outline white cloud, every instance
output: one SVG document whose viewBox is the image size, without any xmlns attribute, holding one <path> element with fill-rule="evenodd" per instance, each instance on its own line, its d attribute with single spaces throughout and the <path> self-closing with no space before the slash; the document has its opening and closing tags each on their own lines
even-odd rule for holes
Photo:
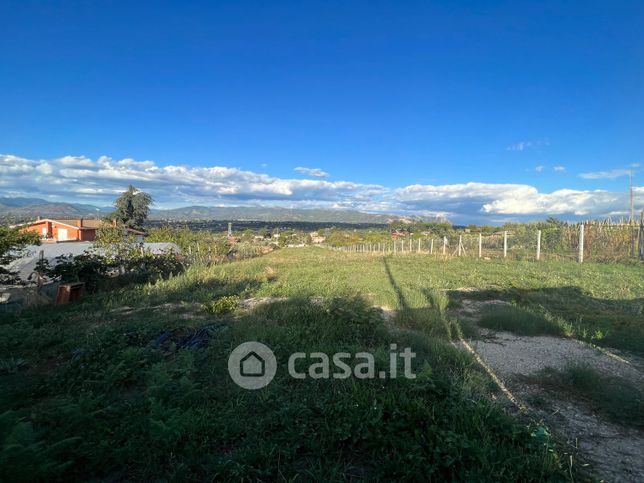
<svg viewBox="0 0 644 483">
<path fill-rule="evenodd" d="M 505 150 L 512 151 L 523 151 L 534 148 L 538 148 L 542 146 L 549 146 L 551 142 L 547 139 L 543 139 L 535 141 L 522 141 L 509 145 Z"/>
<path fill-rule="evenodd" d="M 330 174 L 318 168 L 297 167 L 293 170 L 295 171 L 309 176 L 318 177 L 328 177 L 329 175 Z"/>
<path fill-rule="evenodd" d="M 522 141 L 511 145 L 506 148 L 506 150 L 511 151 L 523 151 L 527 149 L 532 146 L 532 142 L 528 141 Z"/>
<path fill-rule="evenodd" d="M 221 166 L 203 167 L 191 167 L 175 165 L 157 166 L 153 161 L 137 161 L 130 159 L 115 160 L 105 156 L 92 160 L 85 157 L 67 157 L 49 160 L 32 160 L 11 155 L 0 155 L 1 186 L 10 185 L 24 193 L 39 193 L 43 196 L 64 195 L 73 192 L 100 200 L 100 195 L 122 191 L 130 183 L 153 194 L 160 204 L 175 203 L 187 201 L 192 202 L 212 203 L 224 201 L 233 202 L 294 200 L 314 199 L 320 201 L 338 201 L 366 199 L 386 191 L 384 187 L 350 182 L 303 179 L 282 179 L 259 173 Z"/>
<path fill-rule="evenodd" d="M 608 171 L 588 172 L 579 174 L 579 177 L 586 179 L 614 179 L 625 176 L 629 176 L 630 170 L 626 169 L 614 169 Z"/>
<path fill-rule="evenodd" d="M 553 169 L 556 172 L 565 172 L 566 170 L 566 168 L 564 166 L 560 165 L 556 166 L 554 166 Z"/>
<path fill-rule="evenodd" d="M 431 210 L 448 213 L 448 217 L 469 215 L 470 219 L 477 218 L 484 219 L 491 215 L 506 215 L 517 218 L 544 218 L 551 215 L 566 217 L 601 217 L 617 213 L 626 213 L 628 209 L 628 197 L 626 193 L 601 190 L 575 190 L 563 189 L 548 193 L 540 193 L 534 186 L 517 184 L 500 184 L 467 183 L 440 186 L 422 185 L 414 185 L 396 190 L 396 196 L 408 209 L 423 210 Z M 637 206 L 644 204 L 644 187 L 634 189 Z"/>
<path fill-rule="evenodd" d="M 158 166 L 153 161 L 117 160 L 104 156 L 94 160 L 84 157 L 72 157 L 44 160 L 33 160 L 10 155 L 0 155 L 0 196 L 37 196 L 52 200 L 91 203 L 100 206 L 108 204 L 131 183 L 152 195 L 158 207 L 183 206 L 196 204 L 213 206 L 258 205 L 309 208 L 347 209 L 377 212 L 412 214 L 442 214 L 456 222 L 488 222 L 529 219 L 541 219 L 552 215 L 564 218 L 617 216 L 628 212 L 628 196 L 626 192 L 560 189 L 549 193 L 540 192 L 536 187 L 524 184 L 467 183 L 440 185 L 412 185 L 395 188 L 344 181 L 281 178 L 260 173 L 222 166 L 194 167 L 178 165 Z M 635 206 L 644 206 L 644 187 L 635 187 Z"/>
<path fill-rule="evenodd" d="M 539 165 L 535 167 L 535 170 L 537 173 L 541 173 L 544 169 L 545 167 L 543 165 Z"/>
</svg>

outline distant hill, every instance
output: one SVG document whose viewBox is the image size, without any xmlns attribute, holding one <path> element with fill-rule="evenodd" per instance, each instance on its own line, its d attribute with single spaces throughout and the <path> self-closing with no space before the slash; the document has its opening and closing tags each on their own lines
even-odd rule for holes
<svg viewBox="0 0 644 483">
<path fill-rule="evenodd" d="M 301 209 L 292 209 L 276 207 L 222 207 L 191 206 L 164 210 L 158 209 L 152 209 L 150 216 L 150 220 L 181 221 L 208 221 L 213 220 L 261 221 L 326 222 L 331 223 L 372 224 L 383 224 L 398 220 L 413 221 L 419 218 L 385 214 L 373 214 L 347 210 Z M 81 218 L 92 218 L 97 216 L 97 208 L 101 217 L 112 211 L 112 207 L 97 207 L 92 205 L 69 203 L 57 203 L 35 198 L 0 198 L 0 218 L 6 222 L 15 223 L 32 220 L 39 216 L 46 218 L 62 218 L 66 219 Z"/>
<path fill-rule="evenodd" d="M 150 217 L 152 219 L 191 221 L 196 220 L 228 220 L 251 221 L 295 221 L 318 222 L 356 223 L 385 223 L 401 217 L 393 215 L 371 214 L 356 211 L 312 209 L 293 209 L 274 207 L 219 207 L 192 206 L 167 210 L 153 210 Z"/>
<path fill-rule="evenodd" d="M 55 203 L 42 200 L 38 203 L 21 205 L 17 204 L 10 205 L 0 200 L 0 218 L 6 221 L 13 222 L 19 222 L 31 220 L 39 216 L 46 218 L 60 218 L 64 219 L 83 218 L 92 218 L 97 216 L 97 207 L 92 205 L 65 203 Z M 99 214 L 103 216 L 113 209 L 110 208 L 101 208 Z"/>
</svg>

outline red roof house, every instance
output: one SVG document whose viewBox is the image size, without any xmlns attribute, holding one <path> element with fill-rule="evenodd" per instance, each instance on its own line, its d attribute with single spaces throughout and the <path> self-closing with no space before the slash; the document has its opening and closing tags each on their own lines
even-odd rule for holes
<svg viewBox="0 0 644 483">
<path fill-rule="evenodd" d="M 19 226 L 21 231 L 38 233 L 43 242 L 62 242 L 95 241 L 97 230 L 108 225 L 102 220 L 91 219 L 87 220 L 81 219 L 67 220 L 39 219 Z M 136 230 L 127 227 L 127 233 L 135 235 L 138 241 L 143 241 L 144 232 Z"/>
</svg>

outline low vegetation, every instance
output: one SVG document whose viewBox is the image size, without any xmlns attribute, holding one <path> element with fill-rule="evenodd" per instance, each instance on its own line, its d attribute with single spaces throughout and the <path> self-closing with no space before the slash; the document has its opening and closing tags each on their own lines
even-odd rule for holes
<svg viewBox="0 0 644 483">
<path fill-rule="evenodd" d="M 33 312 L 4 324 L 0 341 L 3 353 L 21 354 L 28 365 L 1 376 L 0 419 L 2 426 L 0 479 L 108 479 L 303 479 L 326 480 L 395 478 L 524 481 L 564 476 L 562 463 L 549 437 L 536 426 L 519 424 L 486 397 L 490 385 L 471 358 L 444 341 L 413 332 L 391 334 L 386 330 L 380 313 L 360 298 L 338 298 L 319 303 L 298 299 L 261 306 L 230 323 L 214 318 L 187 320 L 159 310 L 141 311 L 125 318 L 110 314 L 107 305 L 83 304 L 74 311 L 65 306 L 45 315 Z M 282 369 L 290 352 L 371 351 L 376 357 L 376 369 L 387 368 L 390 343 L 410 348 L 418 354 L 413 365 L 417 379 L 333 380 L 293 380 L 282 370 L 267 388 L 256 392 L 237 388 L 226 372 L 227 357 L 232 348 L 246 340 L 259 340 L 273 348 Z M 184 342 L 207 332 L 208 344 L 192 346 Z M 99 309 L 88 323 L 87 311 Z"/>
<path fill-rule="evenodd" d="M 232 312 L 238 307 L 239 303 L 239 297 L 234 295 L 220 297 L 210 302 L 202 304 L 202 310 L 206 313 L 213 315 L 221 315 Z"/>
<path fill-rule="evenodd" d="M 440 260 L 421 255 L 389 257 L 342 253 L 313 247 L 278 250 L 266 256 L 223 265 L 193 265 L 174 277 L 98 292 L 73 305 L 31 309 L 0 320 L 0 480 L 102 479 L 168 480 L 172 479 L 261 480 L 434 479 L 489 481 L 563 480 L 570 476 L 568 460 L 543 426 L 509 416 L 490 395 L 498 396 L 492 382 L 469 355 L 450 344 L 462 330 L 449 308 L 459 304 L 459 289 L 469 286 L 468 296 L 502 298 L 539 313 L 535 306 L 576 324 L 573 336 L 585 337 L 579 326 L 593 334 L 599 326 L 605 335 L 598 343 L 629 349 L 629 340 L 643 341 L 642 300 L 644 293 L 642 267 L 472 260 Z M 290 378 L 283 369 L 290 352 L 373 352 L 377 368 L 386 367 L 392 342 L 418 353 L 412 364 L 416 379 L 328 380 Z M 278 360 L 278 374 L 270 385 L 258 392 L 237 387 L 227 374 L 227 359 L 233 347 L 247 340 L 259 340 L 273 349 Z M 246 312 L 237 306 L 238 299 L 252 297 L 289 297 L 286 301 L 273 302 Z M 397 310 L 396 320 L 385 321 L 375 305 Z M 606 317 L 591 317 L 599 306 Z"/>
<path fill-rule="evenodd" d="M 546 389 L 555 393 L 558 397 L 562 396 L 579 400 L 587 404 L 595 411 L 606 416 L 609 420 L 628 427 L 644 429 L 644 391 L 630 382 L 620 377 L 603 374 L 583 362 L 575 362 L 569 364 L 561 370 L 549 368 L 543 371 L 538 377 L 525 378 L 537 383 Z"/>
<path fill-rule="evenodd" d="M 483 311 L 479 324 L 482 327 L 495 330 L 508 331 L 520 335 L 530 336 L 547 335 L 562 336 L 564 335 L 569 336 L 573 335 L 572 325 L 568 322 L 545 311 L 521 307 L 514 305 L 497 305 L 486 307 Z"/>
</svg>

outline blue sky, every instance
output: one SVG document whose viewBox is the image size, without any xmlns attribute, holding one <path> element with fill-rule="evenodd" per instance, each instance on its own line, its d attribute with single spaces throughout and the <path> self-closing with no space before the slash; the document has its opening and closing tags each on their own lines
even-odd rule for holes
<svg viewBox="0 0 644 483">
<path fill-rule="evenodd" d="M 153 193 L 160 206 L 263 204 L 445 214 L 456 220 L 500 222 L 509 219 L 535 219 L 554 214 L 564 218 L 623 215 L 628 168 L 635 170 L 636 202 L 644 206 L 641 169 L 644 148 L 644 2 L 588 2 L 331 2 L 84 2 L 3 1 L 0 5 L 3 30 L 0 46 L 0 161 L 0 193 L 102 203 L 130 182 Z"/>
</svg>

